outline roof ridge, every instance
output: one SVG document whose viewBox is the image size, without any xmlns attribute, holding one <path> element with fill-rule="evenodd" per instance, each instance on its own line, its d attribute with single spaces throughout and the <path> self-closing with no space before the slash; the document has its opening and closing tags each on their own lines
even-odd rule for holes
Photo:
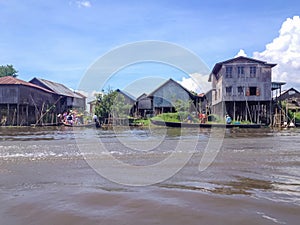
<svg viewBox="0 0 300 225">
<path fill-rule="evenodd" d="M 29 82 L 22 80 L 21 79 L 10 76 L 4 76 L 6 77 L 1 77 L 0 80 L 0 84 L 17 85 L 21 85 L 37 88 L 44 91 L 51 93 L 53 93 L 53 92 L 44 88 Z M 4 80 L 2 83 L 1 80 Z M 7 82 L 4 82 L 5 81 Z"/>
</svg>

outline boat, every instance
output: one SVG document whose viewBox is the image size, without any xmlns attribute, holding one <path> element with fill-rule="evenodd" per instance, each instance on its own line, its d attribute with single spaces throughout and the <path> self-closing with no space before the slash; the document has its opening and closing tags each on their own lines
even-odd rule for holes
<svg viewBox="0 0 300 225">
<path fill-rule="evenodd" d="M 32 124 L 29 126 L 36 127 L 49 127 L 60 126 L 64 124 L 61 122 L 57 122 L 59 123 L 46 123 L 36 124 Z"/>
<path fill-rule="evenodd" d="M 195 123 L 177 122 L 169 122 L 154 120 L 150 120 L 152 124 L 160 126 L 173 127 L 193 128 L 261 128 L 261 124 L 231 124 L 207 123 Z"/>
<path fill-rule="evenodd" d="M 94 127 L 99 128 L 101 127 L 99 123 L 92 122 L 87 124 L 72 124 L 64 122 L 63 121 L 63 125 L 67 127 L 82 127 L 82 128 L 86 127 L 86 128 L 90 127 Z"/>
</svg>

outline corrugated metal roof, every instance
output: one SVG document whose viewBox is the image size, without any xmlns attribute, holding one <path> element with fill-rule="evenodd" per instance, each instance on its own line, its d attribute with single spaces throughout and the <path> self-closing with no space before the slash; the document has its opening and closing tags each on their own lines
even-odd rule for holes
<svg viewBox="0 0 300 225">
<path fill-rule="evenodd" d="M 49 90 L 34 84 L 18 79 L 11 76 L 4 76 L 6 77 L 1 77 L 0 80 L 0 84 L 7 85 L 22 85 L 31 87 L 39 89 L 50 93 L 55 93 Z"/>
<path fill-rule="evenodd" d="M 123 90 L 118 89 L 115 91 L 122 93 L 122 94 L 127 96 L 127 97 L 133 101 L 136 101 L 136 98 L 134 96 L 127 92 Z"/>
<path fill-rule="evenodd" d="M 172 79 L 171 77 L 170 79 L 165 82 L 149 94 L 148 97 L 153 97 L 158 90 L 162 88 L 166 85 L 171 82 L 175 84 L 187 92 L 191 98 L 200 97 L 196 95 L 195 95 L 188 90 L 180 84 Z"/>
<path fill-rule="evenodd" d="M 47 80 L 39 78 L 34 78 L 36 79 L 42 83 L 54 92 L 60 95 L 62 95 L 72 97 L 79 98 L 83 98 L 83 96 L 75 92 L 74 92 L 62 84 Z"/>
</svg>

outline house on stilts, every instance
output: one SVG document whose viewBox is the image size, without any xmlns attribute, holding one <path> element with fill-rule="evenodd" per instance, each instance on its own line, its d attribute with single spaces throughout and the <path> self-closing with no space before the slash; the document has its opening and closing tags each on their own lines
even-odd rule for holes
<svg viewBox="0 0 300 225">
<path fill-rule="evenodd" d="M 216 63 L 209 76 L 209 80 L 212 84 L 211 112 L 224 118 L 227 113 L 233 120 L 246 121 L 250 121 L 254 123 L 263 123 L 267 124 L 271 123 L 272 117 L 272 83 L 271 79 L 272 75 L 272 69 L 276 64 L 242 56 L 241 56 L 217 63 Z"/>
<path fill-rule="evenodd" d="M 0 77 L 0 122 L 2 126 L 18 126 L 34 124 L 48 118 L 42 116 L 47 112 L 49 113 L 47 116 L 51 115 L 54 120 L 56 116 L 55 111 L 56 107 L 52 107 L 56 104 L 56 97 L 54 92 L 45 88 L 36 85 L 16 78 L 10 76 Z"/>
</svg>

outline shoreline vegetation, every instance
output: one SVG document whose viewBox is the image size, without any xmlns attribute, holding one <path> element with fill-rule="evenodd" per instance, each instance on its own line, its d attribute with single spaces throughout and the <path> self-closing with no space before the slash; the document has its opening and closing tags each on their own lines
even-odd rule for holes
<svg viewBox="0 0 300 225">
<path fill-rule="evenodd" d="M 153 120 L 163 121 L 168 122 L 174 122 L 178 123 L 182 122 L 193 123 L 201 123 L 199 119 L 198 118 L 186 112 L 180 113 L 182 112 L 178 112 L 174 113 L 164 113 L 151 118 Z M 225 118 L 223 119 L 221 119 L 218 115 L 212 114 L 207 117 L 207 122 L 206 120 L 205 124 L 224 124 L 226 123 Z M 251 122 L 249 121 L 232 121 L 232 124 L 251 124 Z M 190 120 L 187 119 L 189 115 L 190 115 Z"/>
</svg>

